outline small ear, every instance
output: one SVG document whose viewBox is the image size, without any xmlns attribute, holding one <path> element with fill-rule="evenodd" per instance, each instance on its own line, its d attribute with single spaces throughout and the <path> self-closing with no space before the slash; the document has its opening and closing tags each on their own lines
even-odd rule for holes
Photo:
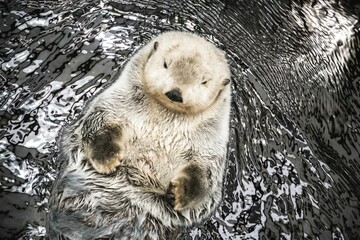
<svg viewBox="0 0 360 240">
<path fill-rule="evenodd" d="M 227 79 L 223 80 L 223 84 L 222 82 L 223 86 L 229 85 L 228 84 L 230 83 L 230 79 Z"/>
<path fill-rule="evenodd" d="M 148 57 L 148 61 L 150 58 L 154 53 L 154 51 L 155 53 L 158 47 L 158 42 L 156 41 L 153 46 L 153 48 L 150 53 Z"/>
</svg>

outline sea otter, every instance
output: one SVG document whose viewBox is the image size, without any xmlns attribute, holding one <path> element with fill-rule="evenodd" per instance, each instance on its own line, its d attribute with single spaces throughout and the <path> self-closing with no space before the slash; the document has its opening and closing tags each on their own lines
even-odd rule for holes
<svg viewBox="0 0 360 240">
<path fill-rule="evenodd" d="M 167 239 L 178 231 L 202 221 L 212 213 L 221 200 L 229 129 L 230 103 L 230 70 L 223 52 L 204 39 L 192 33 L 180 32 L 167 32 L 156 37 L 139 50 L 128 62 L 118 78 L 105 90 L 94 98 L 79 119 L 64 129 L 62 136 L 60 160 L 65 160 L 64 169 L 54 185 L 50 201 L 49 230 L 51 237 L 61 236 L 73 239 L 94 239 L 98 238 L 121 239 Z"/>
</svg>

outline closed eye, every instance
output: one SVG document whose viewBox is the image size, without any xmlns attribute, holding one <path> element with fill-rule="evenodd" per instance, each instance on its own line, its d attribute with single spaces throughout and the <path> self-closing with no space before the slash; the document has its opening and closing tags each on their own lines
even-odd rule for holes
<svg viewBox="0 0 360 240">
<path fill-rule="evenodd" d="M 166 62 L 164 60 L 164 65 L 163 63 L 164 68 L 166 68 L 167 70 L 168 67 Z"/>
<path fill-rule="evenodd" d="M 208 81 L 205 81 L 200 84 L 205 85 L 206 85 Z"/>
</svg>

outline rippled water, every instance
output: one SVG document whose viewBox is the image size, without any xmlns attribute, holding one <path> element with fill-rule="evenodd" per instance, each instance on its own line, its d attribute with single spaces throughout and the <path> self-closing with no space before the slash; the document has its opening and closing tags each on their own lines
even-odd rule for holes
<svg viewBox="0 0 360 240">
<path fill-rule="evenodd" d="M 353 1 L 285 1 L 252 0 L 232 1 L 201 0 L 175 1 L 87 1 L 83 0 L 41 1 L 7 1 L 0 2 L 0 239 L 39 239 L 46 235 L 45 223 L 48 200 L 52 183 L 60 170 L 61 163 L 57 162 L 58 140 L 61 128 L 75 118 L 89 99 L 112 81 L 116 73 L 133 53 L 154 35 L 167 30 L 182 30 L 195 32 L 213 42 L 226 52 L 232 69 L 233 92 L 231 134 L 224 198 L 214 216 L 200 226 L 186 231 L 178 239 L 360 239 L 360 63 L 360 25 L 359 21 L 360 7 Z"/>
</svg>

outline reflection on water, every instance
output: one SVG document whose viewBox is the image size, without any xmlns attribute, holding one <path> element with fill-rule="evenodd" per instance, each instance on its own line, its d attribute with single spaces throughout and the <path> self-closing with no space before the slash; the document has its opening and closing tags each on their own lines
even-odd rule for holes
<svg viewBox="0 0 360 240">
<path fill-rule="evenodd" d="M 112 81 L 116 73 L 131 55 L 154 35 L 167 30 L 182 30 L 196 32 L 213 42 L 226 52 L 232 67 L 233 93 L 231 133 L 224 199 L 213 217 L 201 225 L 182 234 L 179 239 L 360 239 L 360 63 L 360 25 L 359 21 L 360 7 L 353 1 L 226 1 L 204 0 L 175 2 L 149 0 L 139 3 L 135 1 L 29 1 L 0 1 L 0 215 L 0 239 L 32 239 L 45 237 L 47 205 L 52 183 L 60 170 L 61 163 L 57 162 L 58 140 L 62 127 L 74 119 L 93 96 Z"/>
</svg>

